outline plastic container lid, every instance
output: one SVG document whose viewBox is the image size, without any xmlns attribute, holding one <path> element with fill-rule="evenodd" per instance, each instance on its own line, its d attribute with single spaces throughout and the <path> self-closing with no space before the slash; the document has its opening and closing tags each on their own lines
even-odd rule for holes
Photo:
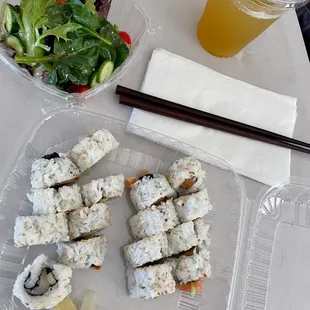
<svg viewBox="0 0 310 310">
<path fill-rule="evenodd" d="M 294 309 L 305 310 L 310 308 L 309 290 L 310 286 L 310 270 L 309 266 L 310 248 L 310 215 L 309 211 L 310 195 L 310 180 L 298 180 L 288 184 L 280 184 L 269 189 L 264 189 L 255 201 L 249 201 L 244 221 L 244 228 L 241 240 L 241 246 L 238 270 L 238 277 L 230 302 L 230 309 L 254 310 L 287 310 Z"/>
<path fill-rule="evenodd" d="M 86 270 L 74 270 L 72 299 L 78 303 L 85 289 L 96 289 L 100 294 L 99 309 L 166 309 L 243 310 L 308 309 L 308 295 L 309 281 L 307 264 L 310 252 L 310 215 L 309 211 L 310 191 L 309 181 L 291 184 L 282 184 L 263 191 L 255 201 L 247 199 L 243 182 L 231 166 L 218 158 L 162 135 L 81 109 L 60 109 L 45 115 L 32 132 L 21 149 L 17 161 L 11 160 L 12 168 L 0 195 L 0 247 L 2 251 L 0 257 L 0 309 L 25 309 L 18 300 L 12 297 L 12 287 L 18 273 L 40 253 L 45 253 L 56 260 L 55 245 L 31 247 L 31 251 L 26 248 L 16 248 L 13 244 L 13 225 L 17 215 L 31 214 L 31 204 L 25 196 L 30 190 L 29 174 L 32 161 L 48 152 L 69 150 L 81 137 L 97 128 L 105 127 L 113 133 L 120 142 L 120 148 L 114 151 L 87 174 L 82 177 L 79 183 L 84 184 L 90 180 L 116 173 L 122 173 L 129 177 L 144 169 L 164 174 L 174 160 L 188 154 L 192 154 L 202 160 L 217 165 L 203 164 L 208 174 L 206 184 L 215 210 L 205 217 L 205 221 L 211 225 L 211 256 L 212 276 L 204 281 L 203 293 L 193 297 L 189 294 L 177 292 L 151 301 L 136 300 L 128 298 L 125 277 L 125 266 L 120 249 L 131 241 L 130 232 L 126 224 L 129 216 L 135 213 L 126 195 L 122 198 L 111 202 L 112 226 L 104 231 L 108 238 L 108 253 L 102 271 Z M 159 144 L 148 140 L 150 134 Z M 172 142 L 172 149 L 162 146 Z"/>
</svg>

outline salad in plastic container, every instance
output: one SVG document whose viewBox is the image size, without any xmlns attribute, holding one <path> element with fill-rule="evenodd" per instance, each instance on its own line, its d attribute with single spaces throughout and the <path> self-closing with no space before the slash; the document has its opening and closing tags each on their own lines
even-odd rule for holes
<svg viewBox="0 0 310 310">
<path fill-rule="evenodd" d="M 70 99 L 86 98 L 104 89 L 123 74 L 123 72 L 138 52 L 145 38 L 147 31 L 147 17 L 133 0 L 120 1 L 102 0 L 23 0 L 17 5 L 10 4 L 0 0 L 1 11 L 0 18 L 1 33 L 0 42 L 0 56 L 3 61 L 25 78 L 32 81 L 36 86 L 49 92 Z"/>
</svg>

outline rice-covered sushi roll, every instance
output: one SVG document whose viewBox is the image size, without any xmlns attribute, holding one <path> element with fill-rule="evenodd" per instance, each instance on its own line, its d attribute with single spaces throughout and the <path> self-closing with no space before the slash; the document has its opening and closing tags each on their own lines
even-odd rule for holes
<svg viewBox="0 0 310 310">
<path fill-rule="evenodd" d="M 205 224 L 203 220 L 203 219 L 200 218 L 193 221 L 194 225 L 194 228 L 197 235 L 198 241 L 198 246 L 201 247 L 206 247 L 208 248 L 210 246 L 211 242 L 210 237 L 209 239 L 208 234 L 210 229 L 210 225 Z"/>
<path fill-rule="evenodd" d="M 56 243 L 69 240 L 68 231 L 68 226 L 67 215 L 64 213 L 59 213 L 57 214 L 50 214 L 38 216 L 18 216 L 16 219 L 14 229 L 14 242 L 17 247 L 43 244 Z"/>
<path fill-rule="evenodd" d="M 122 196 L 124 189 L 124 183 L 125 179 L 124 175 L 121 174 L 117 175 L 113 175 L 95 180 L 93 180 L 82 187 L 82 193 L 84 200 L 86 206 L 90 206 L 98 202 L 103 199 L 108 199 L 116 197 Z"/>
<path fill-rule="evenodd" d="M 102 129 L 97 131 L 88 137 L 84 138 L 77 144 L 73 148 L 70 153 L 72 158 L 75 163 L 80 169 L 82 172 L 91 167 L 111 151 L 118 147 L 119 144 L 111 133 L 108 130 Z"/>
<path fill-rule="evenodd" d="M 209 251 L 205 248 L 201 248 L 198 253 L 195 248 L 193 255 L 189 256 L 184 256 L 177 260 L 175 271 L 175 275 L 179 282 L 182 284 L 189 282 L 195 281 L 201 278 L 206 277 L 210 277 L 211 275 L 210 255 Z"/>
<path fill-rule="evenodd" d="M 194 227 L 194 223 L 192 222 L 186 222 L 174 228 L 169 232 L 167 233 L 169 249 L 169 256 L 178 254 L 182 252 L 187 251 L 193 247 L 198 245 L 199 243 L 199 239 L 197 238 L 197 234 Z"/>
<path fill-rule="evenodd" d="M 185 222 L 197 219 L 202 217 L 210 211 L 211 211 L 213 207 L 209 199 L 207 190 L 205 189 L 198 192 L 180 197 L 174 200 L 176 211 L 181 222 Z"/>
<path fill-rule="evenodd" d="M 57 189 L 53 188 L 41 189 L 34 189 L 30 195 L 28 195 L 28 199 L 33 203 L 33 214 L 37 215 L 53 213 L 66 212 L 71 211 L 78 208 L 84 206 L 83 201 L 81 193 L 81 189 L 79 185 L 75 184 L 71 186 L 63 186 Z"/>
<path fill-rule="evenodd" d="M 191 193 L 199 191 L 203 186 L 204 181 L 206 173 L 203 169 L 201 164 L 198 160 L 191 156 L 189 157 L 182 158 L 174 162 L 174 163 L 170 168 L 168 172 L 167 178 L 171 186 L 182 195 Z"/>
<path fill-rule="evenodd" d="M 68 218 L 69 229 L 69 233 L 70 239 L 75 239 L 79 237 L 85 237 L 93 235 L 93 234 L 102 230 L 110 225 L 110 216 L 109 209 L 107 205 L 103 203 L 98 203 L 89 208 L 85 207 L 80 208 L 69 213 Z"/>
<path fill-rule="evenodd" d="M 73 269 L 83 268 L 98 267 L 102 266 L 104 262 L 106 252 L 107 244 L 107 240 L 106 236 L 98 236 L 90 239 L 82 240 L 77 242 L 63 243 L 58 244 L 58 248 L 57 252 L 59 257 L 59 261 L 63 264 Z"/>
<path fill-rule="evenodd" d="M 169 265 L 172 269 L 172 273 L 176 281 L 180 282 L 182 284 L 198 280 L 198 279 L 211 276 L 210 253 L 207 248 L 194 248 L 192 255 L 184 255 L 180 257 L 176 258 L 169 258 L 165 259 L 165 263 Z"/>
<path fill-rule="evenodd" d="M 162 295 L 174 293 L 175 291 L 176 284 L 171 271 L 171 267 L 167 264 L 161 264 L 135 269 L 131 269 L 127 271 L 127 284 L 129 292 L 131 298 L 145 299 L 149 299 L 158 297 Z"/>
<path fill-rule="evenodd" d="M 169 184 L 165 176 L 158 174 L 149 174 L 142 177 L 132 185 L 130 192 L 130 197 L 134 205 L 138 211 L 143 210 L 152 206 L 158 204 L 163 200 L 167 198 L 175 197 L 176 194 Z"/>
<path fill-rule="evenodd" d="M 167 237 L 165 233 L 161 233 L 153 236 L 145 238 L 132 244 L 126 245 L 124 248 L 124 254 L 126 259 L 131 266 L 135 268 L 142 266 L 147 263 L 153 262 L 162 258 L 168 256 L 168 242 Z"/>
<path fill-rule="evenodd" d="M 163 202 L 157 206 L 152 206 L 144 211 L 140 211 L 129 219 L 129 225 L 131 229 L 134 238 L 138 240 L 143 238 L 152 236 L 159 233 L 167 231 L 180 224 L 173 204 L 172 199 L 167 200 L 169 201 Z"/>
<path fill-rule="evenodd" d="M 71 293 L 71 287 L 70 282 L 72 275 L 72 270 L 68 267 L 49 260 L 45 255 L 41 254 L 34 260 L 32 264 L 28 265 L 24 270 L 17 278 L 13 288 L 13 294 L 27 307 L 33 309 L 51 309 L 63 300 L 68 295 Z"/>
<path fill-rule="evenodd" d="M 73 182 L 77 180 L 80 176 L 80 172 L 77 166 L 68 158 L 56 153 L 52 153 L 34 161 L 32 165 L 31 172 L 31 182 L 32 188 L 36 189 L 54 187 L 59 186 Z"/>
</svg>

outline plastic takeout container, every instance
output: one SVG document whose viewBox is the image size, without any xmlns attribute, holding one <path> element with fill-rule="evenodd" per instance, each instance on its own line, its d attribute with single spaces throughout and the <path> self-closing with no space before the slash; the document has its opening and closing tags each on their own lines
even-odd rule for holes
<svg viewBox="0 0 310 310">
<path fill-rule="evenodd" d="M 90 269 L 74 270 L 72 283 L 73 289 L 71 296 L 78 305 L 86 289 L 96 290 L 100 296 L 98 309 L 103 310 L 153 310 L 157 309 L 210 310 L 270 310 L 307 309 L 309 281 L 307 264 L 310 252 L 310 215 L 309 211 L 310 191 L 309 185 L 291 184 L 283 184 L 265 191 L 254 201 L 248 200 L 243 182 L 230 165 L 217 157 L 156 133 L 81 109 L 61 109 L 45 115 L 26 140 L 17 159 L 12 161 L 12 167 L 0 195 L 0 283 L 0 310 L 25 309 L 18 299 L 12 297 L 12 287 L 18 273 L 39 254 L 43 253 L 56 260 L 56 245 L 36 246 L 29 248 L 15 248 L 13 242 L 13 228 L 16 215 L 31 215 L 32 207 L 26 196 L 30 189 L 30 171 L 32 160 L 52 151 L 66 152 L 82 137 L 96 129 L 104 127 L 112 132 L 120 143 L 120 147 L 83 175 L 79 183 L 84 184 L 90 180 L 113 174 L 122 173 L 126 176 L 133 176 L 142 169 L 165 174 L 173 161 L 187 154 L 192 154 L 201 160 L 207 172 L 206 183 L 214 209 L 204 220 L 211 225 L 211 256 L 212 276 L 204 281 L 203 293 L 194 296 L 178 291 L 174 294 L 147 301 L 128 298 L 125 276 L 125 264 L 122 253 L 122 247 L 130 242 L 131 236 L 127 224 L 128 218 L 136 212 L 131 204 L 127 192 L 123 197 L 109 202 L 112 221 L 112 225 L 104 231 L 108 239 L 108 247 L 106 259 L 102 270 L 98 271 Z"/>
<path fill-rule="evenodd" d="M 142 9 L 135 0 L 113 0 L 108 17 L 108 21 L 119 26 L 120 30 L 128 32 L 130 35 L 132 40 L 132 44 L 127 58 L 123 64 L 115 70 L 111 76 L 104 82 L 91 89 L 80 94 L 76 93 L 68 93 L 57 88 L 55 86 L 44 83 L 40 78 L 32 76 L 26 69 L 22 69 L 8 54 L 6 49 L 0 45 L 0 59 L 5 63 L 13 70 L 25 79 L 29 81 L 41 89 L 55 95 L 62 97 L 72 103 L 77 102 L 79 103 L 92 96 L 104 90 L 122 76 L 131 63 L 138 54 L 146 40 L 149 30 L 149 22 L 148 18 Z M 3 13 L 1 9 L 6 0 L 0 0 L 0 27 L 3 23 Z M 17 0 L 7 1 L 16 4 L 21 2 Z"/>
</svg>

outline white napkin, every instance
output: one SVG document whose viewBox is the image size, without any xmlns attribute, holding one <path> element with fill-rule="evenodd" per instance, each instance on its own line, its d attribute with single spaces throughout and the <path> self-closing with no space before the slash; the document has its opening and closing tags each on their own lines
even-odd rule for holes
<svg viewBox="0 0 310 310">
<path fill-rule="evenodd" d="M 141 90 L 146 93 L 228 118 L 284 135 L 292 137 L 296 119 L 296 103 L 297 99 L 265 90 L 221 74 L 199 64 L 169 52 L 162 49 L 155 49 L 150 60 Z M 211 153 L 227 161 L 236 169 L 238 173 L 269 185 L 274 185 L 280 182 L 289 182 L 291 154 L 290 150 L 222 132 L 147 112 L 140 110 L 134 109 L 129 122 L 171 137 Z"/>
</svg>

